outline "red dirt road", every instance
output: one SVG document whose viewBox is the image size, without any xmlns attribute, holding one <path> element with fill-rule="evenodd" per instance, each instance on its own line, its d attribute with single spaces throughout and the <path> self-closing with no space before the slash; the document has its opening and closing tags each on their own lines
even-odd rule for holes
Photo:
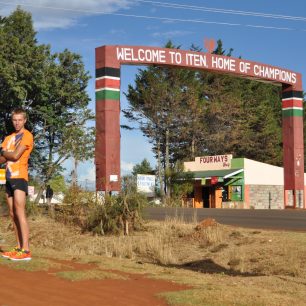
<svg viewBox="0 0 306 306">
<path fill-rule="evenodd" d="M 107 280 L 85 280 L 73 282 L 58 278 L 53 272 L 31 272 L 12 269 L 0 264 L 0 306 L 52 306 L 88 306 L 105 306 L 107 305 L 118 306 L 122 305 L 127 306 L 144 306 L 167 305 L 165 301 L 155 295 L 162 292 L 184 290 L 186 287 L 161 280 L 153 280 L 137 274 L 128 274 L 129 279 L 125 280 L 105 279 Z"/>
</svg>

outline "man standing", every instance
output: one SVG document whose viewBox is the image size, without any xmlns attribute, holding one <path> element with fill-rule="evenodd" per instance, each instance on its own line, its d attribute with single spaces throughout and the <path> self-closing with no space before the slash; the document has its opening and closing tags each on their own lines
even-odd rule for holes
<svg viewBox="0 0 306 306">
<path fill-rule="evenodd" d="M 7 203 L 12 220 L 16 237 L 17 243 L 16 247 L 10 251 L 2 253 L 3 257 L 8 258 L 14 261 L 18 261 L 31 260 L 31 253 L 29 247 L 29 228 L 25 212 L 26 198 L 28 191 L 28 162 L 30 154 L 33 148 L 33 135 L 24 127 L 27 120 L 26 112 L 22 109 L 15 109 L 11 115 L 15 132 L 5 138 L 1 146 L 0 159 L 0 163 L 6 163 L 6 197 Z"/>
<path fill-rule="evenodd" d="M 53 202 L 52 204 L 53 190 L 50 186 L 51 185 L 47 185 L 46 194 L 47 205 L 48 205 L 49 216 L 53 218 L 55 217 L 55 206 Z"/>
<path fill-rule="evenodd" d="M 51 204 L 52 199 L 53 195 L 53 190 L 50 185 L 47 185 L 46 192 L 47 205 L 50 206 Z"/>
</svg>

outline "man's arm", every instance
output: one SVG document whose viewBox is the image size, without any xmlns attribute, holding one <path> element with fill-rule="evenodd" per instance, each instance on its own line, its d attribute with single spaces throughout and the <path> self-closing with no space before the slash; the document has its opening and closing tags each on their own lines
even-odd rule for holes
<svg viewBox="0 0 306 306">
<path fill-rule="evenodd" d="M 15 150 L 16 151 L 11 152 L 3 151 L 3 148 L 1 151 L 1 157 L 0 163 L 3 157 L 5 159 L 4 163 L 7 160 L 12 161 L 17 161 L 25 151 L 27 148 L 27 147 L 23 145 L 19 145 Z"/>
<path fill-rule="evenodd" d="M 1 165 L 2 163 L 6 163 L 7 161 L 7 159 L 0 153 L 0 161 Z M 3 152 L 4 148 L 3 150 L 3 144 L 5 144 L 6 141 L 4 141 L 4 143 L 1 144 L 0 148 L 0 152 L 2 152 Z"/>
</svg>

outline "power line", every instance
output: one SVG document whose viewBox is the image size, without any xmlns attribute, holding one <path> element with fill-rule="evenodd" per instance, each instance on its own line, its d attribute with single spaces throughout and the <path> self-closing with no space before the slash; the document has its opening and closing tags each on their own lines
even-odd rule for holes
<svg viewBox="0 0 306 306">
<path fill-rule="evenodd" d="M 65 8 L 61 7 L 47 6 L 30 4 L 18 3 L 12 3 L 8 2 L 0 1 L 1 4 L 8 5 L 17 5 L 21 6 L 28 7 L 43 9 L 49 9 L 54 10 L 71 12 L 78 13 L 84 13 L 96 15 L 102 14 L 105 15 L 110 15 L 123 17 L 140 18 L 142 19 L 157 20 L 175 22 L 197 23 L 208 24 L 213 24 L 231 26 L 249 27 L 254 28 L 258 28 L 278 30 L 287 31 L 295 31 L 299 30 L 302 31 L 306 31 L 306 30 L 286 27 L 279 27 L 259 25 L 247 24 L 235 23 L 221 22 L 213 21 L 209 21 L 201 19 L 184 19 L 176 18 L 162 17 L 142 15 L 132 14 L 119 13 L 100 11 L 84 10 Z"/>
<path fill-rule="evenodd" d="M 172 8 L 179 9 L 185 9 L 197 11 L 203 11 L 216 13 L 231 14 L 247 16 L 258 17 L 269 18 L 280 19 L 306 22 L 306 18 L 304 17 L 275 14 L 261 13 L 249 11 L 231 10 L 225 9 L 221 9 L 209 7 L 198 6 L 173 3 L 165 2 L 154 1 L 144 0 L 137 0 L 137 2 L 153 4 L 162 7 Z"/>
</svg>

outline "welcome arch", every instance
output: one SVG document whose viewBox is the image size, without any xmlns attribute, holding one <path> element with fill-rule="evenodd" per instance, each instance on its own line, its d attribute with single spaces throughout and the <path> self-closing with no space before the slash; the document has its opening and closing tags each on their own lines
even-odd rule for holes
<svg viewBox="0 0 306 306">
<path fill-rule="evenodd" d="M 207 53 L 175 49 L 140 46 L 131 46 L 111 45 L 96 48 L 96 140 L 95 153 L 96 175 L 96 190 L 105 192 L 120 191 L 120 65 L 161 65 L 181 67 L 223 73 L 282 85 L 282 125 L 284 180 L 284 195 L 285 207 L 288 207 L 288 194 L 291 193 L 293 197 L 293 205 L 295 209 L 298 195 L 303 195 L 303 205 L 305 209 L 304 190 L 304 152 L 303 129 L 303 105 L 302 78 L 300 73 L 269 65 L 236 58 L 223 56 Z"/>
</svg>

